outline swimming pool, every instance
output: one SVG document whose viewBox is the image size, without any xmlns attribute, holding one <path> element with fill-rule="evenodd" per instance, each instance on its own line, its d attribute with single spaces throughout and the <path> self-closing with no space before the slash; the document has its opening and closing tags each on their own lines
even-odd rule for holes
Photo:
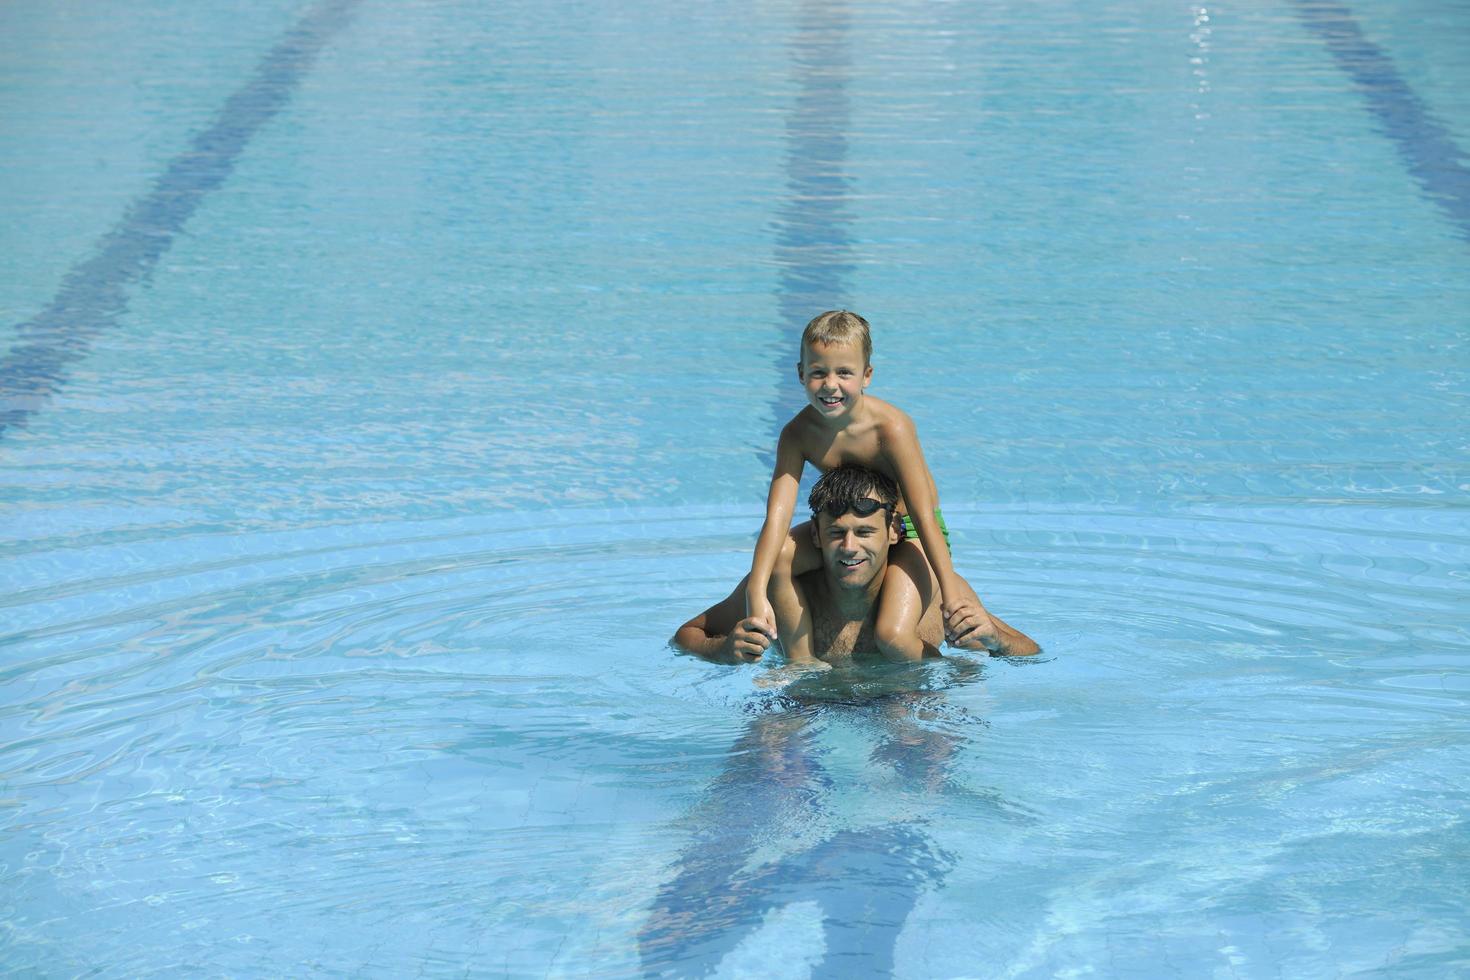
<svg viewBox="0 0 1470 980">
<path fill-rule="evenodd" d="M 4 431 L 0 436 L 0 965 L 17 974 L 959 976 L 1454 975 L 1470 960 L 1467 879 L 1467 354 L 1470 92 L 1464 4 L 850 3 L 494 5 L 353 0 L 57 5 L 23 0 L 0 7 L 0 97 Z M 809 315 L 840 304 L 874 322 L 876 392 L 915 415 L 956 542 L 957 565 L 993 608 L 1046 645 L 1036 662 L 948 660 L 778 691 L 757 685 L 764 668 L 706 666 L 664 648 L 673 626 L 726 591 L 749 564 L 776 428 L 795 403 L 795 336 Z"/>
</svg>

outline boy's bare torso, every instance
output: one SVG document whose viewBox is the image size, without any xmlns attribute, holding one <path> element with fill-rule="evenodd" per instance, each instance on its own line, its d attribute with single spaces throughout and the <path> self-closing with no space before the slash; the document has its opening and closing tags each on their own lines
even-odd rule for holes
<svg viewBox="0 0 1470 980">
<path fill-rule="evenodd" d="M 824 473 L 838 466 L 854 464 L 878 471 L 898 483 L 898 476 L 887 447 L 900 421 L 905 418 L 899 408 L 868 394 L 864 399 L 868 417 L 861 422 L 855 421 L 836 431 L 824 424 L 813 408 L 806 407 L 793 418 L 789 428 L 805 461 Z M 931 474 L 929 478 L 931 498 L 938 498 Z M 907 507 L 900 494 L 899 513 L 907 513 Z"/>
</svg>

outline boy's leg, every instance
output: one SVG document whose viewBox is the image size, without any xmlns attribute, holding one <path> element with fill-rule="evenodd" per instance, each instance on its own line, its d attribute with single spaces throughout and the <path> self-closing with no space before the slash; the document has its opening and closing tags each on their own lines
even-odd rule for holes
<svg viewBox="0 0 1470 980">
<path fill-rule="evenodd" d="M 1038 652 L 1040 648 L 1028 637 L 1004 623 L 992 613 L 986 611 L 996 628 L 995 632 L 974 630 L 957 642 L 948 640 L 949 645 L 956 648 L 979 652 L 992 652 L 992 647 L 999 646 L 993 651 L 1009 655 L 1024 655 Z M 915 535 L 900 541 L 899 546 L 906 545 L 923 555 L 922 545 Z M 933 576 L 932 568 L 924 558 L 924 576 L 937 587 L 937 581 Z M 916 580 L 921 576 L 915 575 Z"/>
<path fill-rule="evenodd" d="M 940 654 L 936 644 L 942 636 L 931 642 L 920 636 L 920 624 L 927 609 L 934 604 L 937 584 L 921 550 L 915 542 L 900 541 L 890 549 L 888 566 L 885 572 L 875 629 L 875 642 L 885 659 L 897 661 L 910 661 Z"/>
<path fill-rule="evenodd" d="M 780 645 L 790 663 L 806 663 L 816 660 L 812 642 L 812 616 L 804 593 L 795 575 L 788 573 L 779 562 L 770 581 L 767 594 L 775 616 Z"/>
</svg>

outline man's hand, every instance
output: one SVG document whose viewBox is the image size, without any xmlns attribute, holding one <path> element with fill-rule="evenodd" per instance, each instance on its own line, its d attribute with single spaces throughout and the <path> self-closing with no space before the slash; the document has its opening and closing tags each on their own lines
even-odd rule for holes
<svg viewBox="0 0 1470 980">
<path fill-rule="evenodd" d="M 747 613 L 747 619 L 755 624 L 765 634 L 773 640 L 776 635 L 776 620 L 773 608 L 769 600 L 764 593 L 757 595 L 751 595 L 747 593 L 746 601 Z"/>
<path fill-rule="evenodd" d="M 947 594 L 942 606 L 945 623 L 946 639 L 949 644 L 962 649 L 1000 651 L 1002 644 L 999 629 L 974 592 L 963 580 L 959 580 Z"/>
<path fill-rule="evenodd" d="M 962 579 L 956 593 L 961 597 L 960 601 L 943 605 L 946 622 L 946 639 L 951 646 L 972 651 L 986 650 L 990 653 L 1005 656 L 1027 656 L 1039 653 L 1041 648 L 1033 639 L 1010 626 L 984 609 L 966 583 Z"/>
<path fill-rule="evenodd" d="M 764 602 L 765 614 L 770 617 L 770 624 L 763 623 L 757 615 L 746 615 L 746 583 L 742 582 L 724 599 L 687 621 L 676 632 L 670 643 L 682 651 L 715 663 L 736 664 L 758 660 L 778 637 L 769 602 Z"/>
<path fill-rule="evenodd" d="M 758 660 L 776 638 L 775 630 L 762 623 L 754 616 L 747 616 L 739 621 L 724 639 L 722 645 L 722 652 L 733 659 L 740 660 Z"/>
<path fill-rule="evenodd" d="M 946 640 L 950 646 L 960 649 L 998 653 L 1003 652 L 1003 640 L 993 618 L 982 609 L 977 616 L 964 611 L 959 612 L 956 617 L 960 622 L 973 625 L 964 625 L 957 631 L 952 634 L 947 634 Z"/>
</svg>

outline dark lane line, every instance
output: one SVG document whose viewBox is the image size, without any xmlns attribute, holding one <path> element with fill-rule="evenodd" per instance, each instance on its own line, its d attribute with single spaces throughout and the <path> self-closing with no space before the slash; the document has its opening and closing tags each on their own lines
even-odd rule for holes
<svg viewBox="0 0 1470 980">
<path fill-rule="evenodd" d="M 1358 88 L 1383 132 L 1395 145 L 1408 170 L 1429 197 L 1454 223 L 1459 236 L 1470 242 L 1470 171 L 1464 163 L 1466 157 L 1449 131 L 1429 110 L 1426 104 L 1398 72 L 1389 54 L 1365 37 L 1349 6 L 1330 0 L 1295 0 L 1296 9 L 1306 28 L 1323 41 L 1336 62 Z"/>
<path fill-rule="evenodd" d="M 189 147 L 174 158 L 147 194 L 131 203 L 116 226 L 101 238 L 94 255 L 69 269 L 51 303 L 33 318 L 17 326 L 18 341 L 0 362 L 0 438 L 26 424 L 67 381 L 69 365 L 87 356 L 97 335 L 116 325 L 128 308 L 128 287 L 147 278 L 208 193 L 220 187 L 232 171 L 238 156 L 260 129 L 285 107 L 326 41 L 343 27 L 359 0 L 323 0 L 312 8 L 261 61 L 250 79 L 225 102 L 212 124 L 194 138 Z"/>
<path fill-rule="evenodd" d="M 848 193 L 851 181 L 845 174 L 850 118 L 849 78 L 851 65 L 848 12 L 842 0 L 810 0 L 801 5 L 796 34 L 791 45 L 797 97 L 786 121 L 785 150 L 786 191 L 773 223 L 775 234 L 774 259 L 778 267 L 777 308 L 781 323 L 774 384 L 770 399 L 771 428 L 760 455 L 769 470 L 774 464 L 774 448 L 781 427 L 804 403 L 795 375 L 799 338 L 806 323 L 820 311 L 848 306 L 848 277 L 852 269 Z"/>
<path fill-rule="evenodd" d="M 704 976 L 713 972 L 776 911 L 796 903 L 815 902 L 820 908 L 822 960 L 809 970 L 812 977 L 888 976 L 893 973 L 899 937 L 926 888 L 940 888 L 955 859 L 930 842 L 921 823 L 897 821 L 856 831 L 838 827 L 811 845 L 750 867 L 776 820 L 788 819 L 805 828 L 829 828 L 832 782 L 823 769 L 824 754 L 809 726 L 830 705 L 804 706 L 793 700 L 785 711 L 755 715 L 733 747 L 704 800 L 687 815 L 690 837 L 673 864 L 674 872 L 659 889 L 637 938 L 644 976 Z M 846 167 L 850 121 L 848 16 L 843 0 L 808 0 L 802 3 L 792 53 L 798 93 L 786 124 L 785 195 L 774 219 L 778 311 L 781 321 L 770 402 L 771 426 L 760 454 L 768 468 L 772 465 L 780 426 L 805 403 L 794 372 L 801 329 L 817 312 L 848 306 L 848 281 L 853 269 Z M 888 743 L 874 750 L 919 787 L 943 785 L 958 740 L 887 719 Z M 885 723 L 884 706 L 875 702 L 856 707 L 865 724 Z"/>
</svg>

